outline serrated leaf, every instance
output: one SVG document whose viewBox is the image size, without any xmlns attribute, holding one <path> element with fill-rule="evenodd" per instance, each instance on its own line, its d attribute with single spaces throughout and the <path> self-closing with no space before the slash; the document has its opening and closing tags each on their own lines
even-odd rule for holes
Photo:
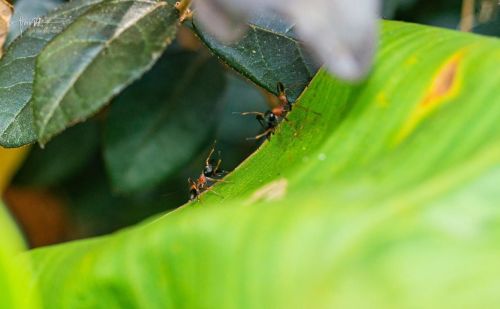
<svg viewBox="0 0 500 309">
<path fill-rule="evenodd" d="M 213 187 L 221 196 L 205 193 L 200 204 L 193 204 L 110 236 L 32 252 L 30 256 L 37 261 L 37 285 L 43 288 L 47 308 L 67 308 L 83 304 L 94 307 L 277 308 L 420 308 L 495 307 L 499 302 L 500 216 L 498 184 L 500 180 L 500 73 L 496 65 L 500 60 L 500 40 L 397 22 L 384 22 L 380 52 L 373 73 L 363 85 L 354 86 L 339 82 L 323 71 L 316 76 L 271 140 L 229 175 L 226 182 Z M 52 292 L 55 280 L 65 290 Z"/>
<path fill-rule="evenodd" d="M 0 145 L 7 147 L 16 147 L 35 142 L 37 138 L 34 126 L 33 116 L 30 102 L 32 93 L 36 57 L 47 43 L 68 26 L 75 19 L 95 4 L 103 0 L 75 0 L 63 5 L 45 17 L 43 17 L 43 26 L 33 25 L 14 41 L 9 46 L 4 56 L 0 61 Z"/>
<path fill-rule="evenodd" d="M 178 14 L 174 6 L 164 1 L 144 0 L 119 0 L 103 2 L 97 5 L 80 17 L 67 29 L 47 45 L 38 57 L 33 90 L 33 106 L 35 122 L 39 142 L 43 144 L 56 134 L 75 123 L 85 120 L 96 112 L 125 87 L 140 76 L 151 67 L 175 36 L 178 20 Z"/>
<path fill-rule="evenodd" d="M 105 133 L 105 159 L 111 178 L 116 189 L 122 191 L 129 191 L 154 186 L 177 171 L 186 164 L 207 144 L 207 140 L 214 128 L 217 117 L 215 109 L 223 93 L 225 80 L 223 71 L 215 59 L 189 52 L 181 52 L 173 54 L 166 54 L 154 68 L 117 98 L 111 110 Z"/>
<path fill-rule="evenodd" d="M 251 80 L 255 83 L 271 92 L 276 93 L 277 82 L 282 82 L 288 90 L 287 94 L 290 100 L 294 101 L 304 89 L 318 70 L 318 66 L 314 64 L 302 45 L 293 32 L 293 25 L 288 23 L 277 15 L 270 12 L 262 13 L 253 17 L 248 24 L 249 28 L 244 37 L 229 45 L 219 41 L 199 25 L 196 20 L 196 14 L 193 23 L 193 29 L 203 42 L 224 62 L 235 70 Z"/>
</svg>

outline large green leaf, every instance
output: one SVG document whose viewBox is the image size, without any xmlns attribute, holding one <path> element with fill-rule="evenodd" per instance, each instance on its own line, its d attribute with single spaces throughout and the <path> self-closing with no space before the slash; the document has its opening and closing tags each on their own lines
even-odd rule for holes
<svg viewBox="0 0 500 309">
<path fill-rule="evenodd" d="M 0 308 L 38 308 L 39 303 L 35 292 L 29 296 L 26 295 L 26 288 L 30 279 L 29 264 L 26 256 L 20 256 L 21 252 L 25 250 L 23 241 L 16 227 L 11 218 L 8 214 L 2 202 L 0 200 L 0 297 Z"/>
<path fill-rule="evenodd" d="M 277 308 L 303 307 L 421 308 L 493 307 L 500 302 L 499 290 L 500 192 L 497 187 L 500 180 L 500 71 L 496 70 L 500 57 L 500 41 L 478 36 L 396 22 L 384 22 L 381 47 L 373 73 L 363 85 L 349 86 L 321 71 L 296 104 L 308 109 L 296 107 L 274 137 L 228 177 L 228 182 L 214 188 L 223 198 L 209 193 L 202 196 L 203 203 L 191 205 L 111 236 L 34 251 L 31 255 L 37 264 L 37 284 L 44 292 L 47 308 L 101 307 L 106 308 L 222 307 Z"/>
<path fill-rule="evenodd" d="M 224 73 L 217 60 L 204 55 L 187 52 L 166 53 L 158 64 L 139 81 L 124 92 L 115 102 L 106 125 L 105 140 L 105 159 L 115 188 L 121 191 L 127 191 L 154 186 L 186 165 L 207 143 L 216 123 L 216 108 L 224 90 Z"/>
<path fill-rule="evenodd" d="M 33 87 L 33 110 L 39 143 L 44 144 L 53 136 L 73 124 L 84 120 L 96 112 L 115 95 L 151 67 L 175 36 L 178 20 L 177 10 L 168 2 L 156 0 L 116 0 L 114 1 L 104 1 L 94 6 L 74 22 L 62 33 L 50 42 L 37 57 L 35 80 Z"/>
<path fill-rule="evenodd" d="M 94 5 L 103 0 L 75 0 L 62 6 L 43 18 L 43 25 L 33 25 L 14 41 L 9 46 L 4 56 L 0 61 L 0 145 L 7 147 L 17 147 L 34 142 L 37 138 L 34 126 L 32 110 L 30 102 L 32 94 L 36 57 L 49 41 L 62 31 L 78 17 Z"/>
<path fill-rule="evenodd" d="M 288 89 L 287 94 L 290 100 L 294 101 L 308 84 L 318 69 L 292 30 L 294 26 L 272 12 L 263 12 L 254 16 L 250 21 L 245 36 L 232 44 L 225 44 L 219 41 L 212 35 L 204 30 L 197 22 L 196 17 L 193 21 L 193 29 L 200 38 L 221 60 L 234 69 L 257 84 L 271 92 L 276 93 L 276 82 L 282 82 Z"/>
</svg>

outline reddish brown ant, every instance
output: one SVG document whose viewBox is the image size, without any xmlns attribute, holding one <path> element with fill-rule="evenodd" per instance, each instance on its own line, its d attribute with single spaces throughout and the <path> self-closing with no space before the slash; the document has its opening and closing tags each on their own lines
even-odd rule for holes
<svg viewBox="0 0 500 309">
<path fill-rule="evenodd" d="M 205 191 L 209 191 L 219 196 L 221 195 L 214 191 L 210 187 L 210 182 L 225 182 L 221 179 L 216 177 L 223 177 L 227 172 L 219 168 L 222 162 L 219 151 L 219 159 L 215 165 L 215 161 L 211 158 L 215 149 L 215 143 L 210 151 L 208 156 L 205 161 L 205 165 L 200 175 L 196 181 L 194 181 L 190 178 L 188 179 L 188 183 L 190 187 L 189 196 L 190 201 L 196 200 L 200 201 L 199 195 Z"/>
<path fill-rule="evenodd" d="M 244 115 L 256 115 L 256 118 L 264 129 L 264 132 L 254 137 L 248 138 L 246 140 L 257 140 L 265 136 L 269 141 L 274 131 L 275 133 L 276 128 L 282 119 L 288 121 L 287 115 L 292 109 L 292 103 L 288 99 L 286 94 L 284 85 L 280 81 L 277 84 L 277 89 L 279 104 L 275 107 L 263 113 L 261 112 L 243 112 L 239 114 Z"/>
</svg>

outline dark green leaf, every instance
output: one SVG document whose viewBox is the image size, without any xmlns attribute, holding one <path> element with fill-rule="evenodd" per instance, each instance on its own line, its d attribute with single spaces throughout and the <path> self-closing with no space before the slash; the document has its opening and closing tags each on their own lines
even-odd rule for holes
<svg viewBox="0 0 500 309">
<path fill-rule="evenodd" d="M 39 143 L 44 144 L 53 136 L 73 124 L 84 120 L 96 112 L 115 95 L 151 67 L 175 36 L 178 19 L 177 10 L 170 4 L 164 1 L 142 0 L 122 0 L 118 1 L 106 1 L 96 5 L 79 18 L 45 47 L 38 57 L 33 88 L 33 109 Z"/>
<path fill-rule="evenodd" d="M 216 116 L 215 108 L 224 91 L 224 73 L 216 60 L 192 53 L 181 52 L 174 54 L 166 54 L 154 69 L 145 75 L 142 80 L 125 91 L 116 101 L 111 109 L 110 117 L 107 123 L 105 145 L 105 153 L 106 163 L 114 185 L 119 191 L 129 191 L 155 185 L 178 170 L 192 159 L 206 143 L 215 124 Z"/>
<path fill-rule="evenodd" d="M 223 61 L 238 72 L 269 91 L 276 93 L 277 82 L 282 82 L 288 90 L 289 99 L 294 101 L 307 85 L 318 69 L 313 63 L 301 44 L 293 33 L 293 26 L 289 24 L 278 16 L 270 13 L 263 13 L 250 20 L 249 29 L 243 38 L 236 42 L 229 45 L 221 43 L 197 23 L 195 18 L 193 22 L 193 28 L 195 32 L 210 49 Z"/>
<path fill-rule="evenodd" d="M 70 177 L 83 168 L 96 153 L 99 143 L 99 135 L 98 124 L 94 121 L 90 121 L 83 124 L 71 128 L 47 144 L 44 149 L 36 148 L 32 150 L 15 179 L 16 183 L 24 185 L 45 186 L 50 186 L 55 185 Z"/>
<path fill-rule="evenodd" d="M 101 0 L 76 0 L 62 6 L 44 18 L 41 26 L 33 25 L 14 41 L 10 45 L 0 63 L 0 145 L 7 147 L 16 147 L 34 142 L 37 138 L 34 126 L 31 102 L 35 65 L 35 59 L 46 44 L 62 31 L 76 18 Z"/>
</svg>

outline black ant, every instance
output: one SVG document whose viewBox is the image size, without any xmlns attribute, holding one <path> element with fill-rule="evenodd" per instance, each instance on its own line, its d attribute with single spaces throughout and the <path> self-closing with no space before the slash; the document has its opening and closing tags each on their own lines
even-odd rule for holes
<svg viewBox="0 0 500 309">
<path fill-rule="evenodd" d="M 292 103 L 288 99 L 286 94 L 284 85 L 278 81 L 277 86 L 279 105 L 270 110 L 263 113 L 261 112 L 243 112 L 239 114 L 244 115 L 256 115 L 256 118 L 264 129 L 265 130 L 263 133 L 251 138 L 247 138 L 247 140 L 257 140 L 265 136 L 270 141 L 271 136 L 282 119 L 288 121 L 287 115 L 292 109 Z"/>
<path fill-rule="evenodd" d="M 199 195 L 205 191 L 210 191 L 215 194 L 221 196 L 211 189 L 209 182 L 225 182 L 217 177 L 223 177 L 227 172 L 219 168 L 222 162 L 219 151 L 219 159 L 215 165 L 215 161 L 211 158 L 215 149 L 215 143 L 210 151 L 208 156 L 205 161 L 205 165 L 200 175 L 196 181 L 194 181 L 190 178 L 188 179 L 188 183 L 190 187 L 189 198 L 190 201 L 196 200 L 200 201 Z"/>
</svg>

